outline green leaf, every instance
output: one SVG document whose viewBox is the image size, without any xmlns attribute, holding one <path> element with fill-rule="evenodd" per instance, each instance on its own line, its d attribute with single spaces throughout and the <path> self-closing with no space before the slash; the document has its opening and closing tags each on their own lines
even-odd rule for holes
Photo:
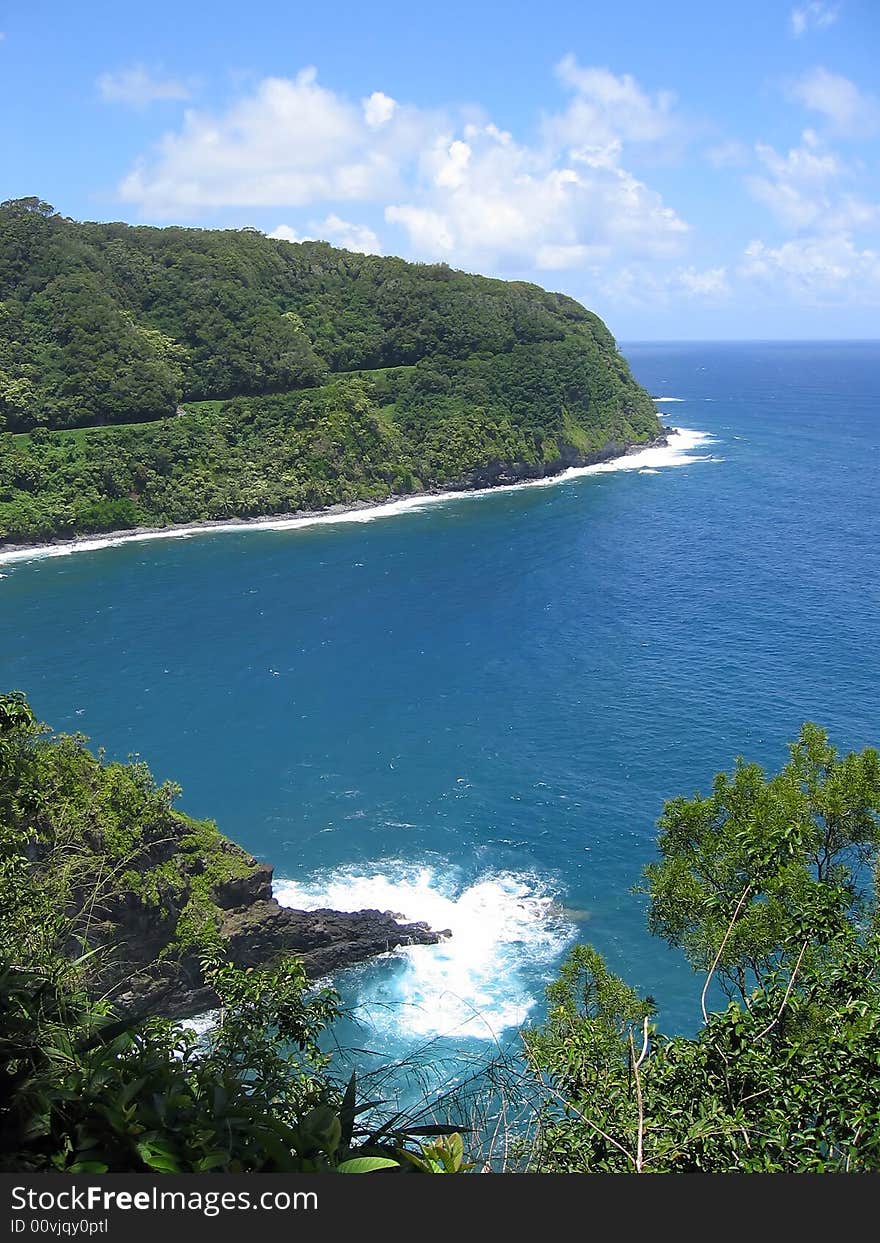
<svg viewBox="0 0 880 1243">
<path fill-rule="evenodd" d="M 150 1168 L 160 1172 L 173 1173 L 179 1173 L 179 1166 L 173 1154 L 166 1149 L 146 1143 L 138 1143 L 137 1150 L 143 1162 Z"/>
<path fill-rule="evenodd" d="M 346 1160 L 336 1167 L 338 1173 L 368 1173 L 384 1169 L 399 1168 L 398 1162 L 389 1158 L 379 1157 L 357 1157 Z"/>
<path fill-rule="evenodd" d="M 351 1145 L 356 1109 L 356 1071 L 353 1071 L 345 1092 L 340 1112 L 341 1134 L 340 1144 L 346 1149 Z"/>
</svg>

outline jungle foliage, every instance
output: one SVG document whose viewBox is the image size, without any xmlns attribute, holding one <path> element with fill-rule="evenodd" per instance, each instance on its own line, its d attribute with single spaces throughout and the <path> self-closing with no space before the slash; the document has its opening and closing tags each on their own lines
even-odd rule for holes
<svg viewBox="0 0 880 1243">
<path fill-rule="evenodd" d="M 701 1024 L 694 1035 L 665 1036 L 657 1027 L 657 1005 L 613 973 L 593 946 L 575 946 L 548 992 L 547 1019 L 523 1032 L 524 1064 L 515 1074 L 517 1132 L 504 1137 L 505 1153 L 519 1153 L 514 1167 L 543 1172 L 860 1172 L 880 1170 L 880 919 L 876 877 L 880 844 L 880 757 L 873 748 L 840 756 L 819 727 L 806 723 L 776 775 L 740 760 L 731 774 L 719 774 L 709 795 L 669 799 L 660 818 L 659 858 L 644 870 L 649 927 L 685 953 L 704 979 Z M 104 945 L 90 933 L 103 905 L 127 892 L 173 901 L 175 865 L 150 878 L 136 867 L 145 843 L 174 811 L 175 786 L 157 787 L 142 763 L 108 764 L 88 753 L 81 738 L 51 735 L 35 721 L 23 694 L 0 695 L 0 1110 L 0 1168 L 33 1170 L 457 1172 L 474 1168 L 480 1137 L 463 1140 L 451 1125 L 415 1126 L 360 1097 L 356 1080 L 337 1082 L 320 1040 L 339 1014 L 336 994 L 310 986 L 296 957 L 245 972 L 231 967 L 211 929 L 208 886 L 198 897 L 202 918 L 191 922 L 189 949 L 198 946 L 205 975 L 222 1003 L 222 1022 L 200 1038 L 166 1019 L 122 1014 L 101 996 Z M 208 874 L 228 880 L 211 823 L 187 821 Z"/>
<path fill-rule="evenodd" d="M 318 1039 L 340 1012 L 335 992 L 309 984 L 299 960 L 291 955 L 253 971 L 228 964 L 210 922 L 212 885 L 229 879 L 229 853 L 214 825 L 184 818 L 183 853 L 192 849 L 202 862 L 201 882 L 180 919 L 201 957 L 203 974 L 220 1002 L 219 1022 L 203 1034 L 164 1018 L 121 1011 L 106 999 L 103 986 L 117 948 L 100 937 L 100 926 L 109 906 L 134 899 L 154 902 L 156 922 L 174 901 L 192 862 L 173 855 L 157 867 L 144 867 L 144 857 L 170 819 L 176 786 L 157 787 L 143 763 L 108 764 L 88 753 L 80 736 L 53 736 L 36 722 L 23 694 L 0 695 L 0 1062 L 0 1170 L 76 1172 L 369 1172 L 384 1170 L 435 1172 L 434 1157 L 451 1143 L 460 1163 L 461 1142 L 452 1127 L 408 1127 L 404 1119 L 392 1116 L 367 1124 L 365 1104 L 353 1076 L 346 1085 L 336 1081 Z M 419 1135 L 433 1137 L 423 1148 Z"/>
<path fill-rule="evenodd" d="M 740 761 L 732 774 L 718 774 L 711 795 L 667 801 L 660 823 L 660 860 L 644 869 L 650 928 L 686 953 L 696 969 L 706 974 L 700 1031 L 692 1037 L 663 1037 L 655 1025 L 655 1005 L 613 975 L 593 947 L 577 946 L 550 991 L 548 1021 L 525 1036 L 528 1061 L 549 1092 L 532 1158 L 534 1168 L 546 1171 L 692 1172 L 839 1172 L 880 1170 L 880 918 L 876 878 L 880 841 L 880 758 L 873 748 L 839 757 L 822 729 L 807 723 L 790 749 L 790 763 L 769 779 L 757 765 Z M 717 981 L 728 1004 L 710 1010 L 706 1000 Z"/>
<path fill-rule="evenodd" d="M 602 321 L 571 299 L 527 283 L 498 281 L 433 265 L 340 251 L 322 242 L 288 243 L 249 229 L 220 231 L 73 222 L 36 198 L 0 203 L 0 539 L 31 541 L 130 527 L 293 512 L 466 482 L 476 472 L 501 465 L 516 471 L 557 467 L 605 448 L 646 441 L 661 431 L 653 404 L 634 380 Z"/>
</svg>

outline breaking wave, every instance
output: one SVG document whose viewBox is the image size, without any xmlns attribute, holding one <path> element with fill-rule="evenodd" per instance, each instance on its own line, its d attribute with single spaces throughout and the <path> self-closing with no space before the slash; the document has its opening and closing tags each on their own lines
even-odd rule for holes
<svg viewBox="0 0 880 1243">
<path fill-rule="evenodd" d="M 434 1038 L 447 1036 L 494 1039 L 507 1029 L 520 1026 L 543 995 L 543 990 L 567 944 L 575 937 L 575 926 L 565 915 L 548 883 L 536 875 L 493 871 L 465 884 L 437 866 L 408 864 L 392 859 L 368 869 L 345 868 L 304 881 L 277 880 L 273 891 L 281 904 L 300 909 L 389 910 L 408 921 L 422 920 L 438 931 L 449 930 L 452 935 L 436 946 L 410 946 L 394 951 L 392 970 L 366 972 L 358 990 L 357 1018 L 385 1038 Z"/>
</svg>

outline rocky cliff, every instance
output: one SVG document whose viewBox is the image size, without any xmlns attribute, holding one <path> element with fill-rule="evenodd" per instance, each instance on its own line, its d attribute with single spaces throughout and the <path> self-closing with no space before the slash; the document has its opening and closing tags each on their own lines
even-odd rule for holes
<svg viewBox="0 0 880 1243">
<path fill-rule="evenodd" d="M 405 945 L 437 943 L 447 932 L 438 933 L 422 922 L 402 923 L 395 914 L 372 909 L 349 912 L 326 909 L 303 911 L 281 906 L 272 894 L 273 868 L 240 852 L 239 861 L 248 871 L 218 883 L 209 892 L 217 913 L 216 935 L 236 967 L 262 966 L 290 952 L 300 957 L 312 980 Z M 157 1012 L 172 1017 L 186 1017 L 211 1009 L 218 1001 L 204 981 L 199 960 L 200 945 L 174 946 L 181 915 L 172 911 L 164 919 L 130 893 L 113 906 L 93 932 L 93 940 L 111 948 L 109 994 L 118 1008 L 127 1012 Z M 231 854 L 239 849 L 228 842 Z"/>
</svg>

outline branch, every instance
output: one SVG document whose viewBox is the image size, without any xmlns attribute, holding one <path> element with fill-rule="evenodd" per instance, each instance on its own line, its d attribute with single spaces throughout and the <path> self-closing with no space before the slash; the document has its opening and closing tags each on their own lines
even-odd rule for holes
<svg viewBox="0 0 880 1243">
<path fill-rule="evenodd" d="M 646 1055 L 648 1046 L 648 1016 L 644 1016 L 643 1045 L 638 1059 L 635 1058 L 635 1048 L 631 1030 L 629 1034 L 630 1051 L 635 1081 L 638 1110 L 638 1127 L 635 1165 L 637 1173 L 642 1173 L 644 1160 L 643 1154 L 644 1140 L 644 1110 L 643 1099 L 639 1069 Z"/>
<path fill-rule="evenodd" d="M 646 1014 L 643 1021 L 643 1044 L 641 1053 L 633 1068 L 636 1069 L 644 1062 L 648 1047 L 648 1036 L 649 1018 Z M 631 1046 L 632 1044 L 632 1037 L 630 1036 Z"/>
<path fill-rule="evenodd" d="M 807 940 L 803 945 L 792 973 L 781 1004 L 778 1012 L 775 1017 L 759 1034 L 755 1039 L 758 1040 L 769 1033 L 778 1022 L 781 1017 L 789 997 L 798 971 L 809 943 Z"/>
<path fill-rule="evenodd" d="M 737 919 L 742 906 L 752 889 L 751 881 L 742 893 L 706 979 L 701 996 L 701 1007 L 704 1023 L 708 1025 L 708 1016 L 706 1006 L 706 997 L 709 985 L 720 960 L 724 949 Z"/>
</svg>

